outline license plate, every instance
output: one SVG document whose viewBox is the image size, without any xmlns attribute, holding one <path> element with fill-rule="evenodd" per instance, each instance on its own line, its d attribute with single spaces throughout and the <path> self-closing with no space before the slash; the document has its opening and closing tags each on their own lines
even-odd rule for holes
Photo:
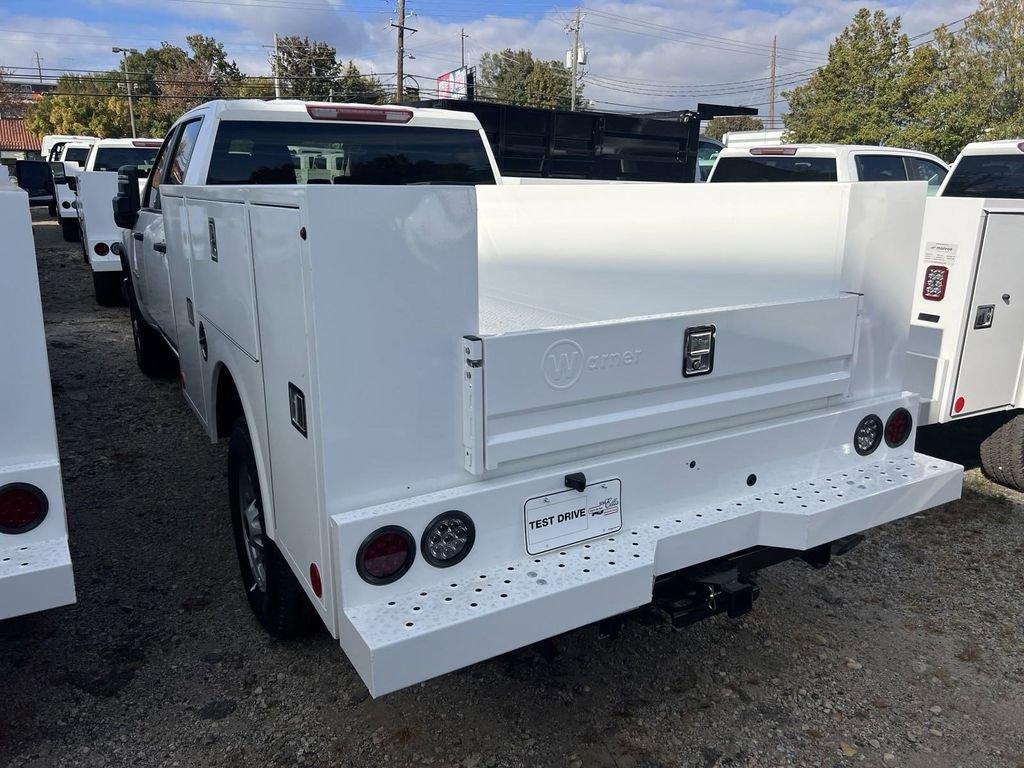
<svg viewBox="0 0 1024 768">
<path fill-rule="evenodd" d="M 568 546 L 615 532 L 621 529 L 621 481 L 616 479 L 589 484 L 584 491 L 566 490 L 529 499 L 525 504 L 525 524 L 527 552 L 533 555 Z"/>
</svg>

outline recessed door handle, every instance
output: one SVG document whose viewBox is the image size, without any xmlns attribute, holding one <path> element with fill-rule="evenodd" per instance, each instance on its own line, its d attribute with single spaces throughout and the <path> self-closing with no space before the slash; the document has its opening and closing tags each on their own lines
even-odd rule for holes
<svg viewBox="0 0 1024 768">
<path fill-rule="evenodd" d="M 143 233 L 139 232 L 133 232 L 132 236 L 134 240 L 135 240 L 140 242 L 144 240 L 144 236 Z"/>
<path fill-rule="evenodd" d="M 154 243 L 153 245 L 154 251 L 161 253 L 167 253 L 167 247 L 165 243 Z"/>
</svg>

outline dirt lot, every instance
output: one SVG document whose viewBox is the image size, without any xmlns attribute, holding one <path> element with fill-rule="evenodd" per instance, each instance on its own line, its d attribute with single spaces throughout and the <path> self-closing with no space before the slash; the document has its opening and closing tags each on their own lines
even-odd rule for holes
<svg viewBox="0 0 1024 768">
<path fill-rule="evenodd" d="M 561 657 L 550 662 L 531 650 L 519 651 L 375 701 L 326 632 L 306 642 L 284 644 L 268 640 L 249 613 L 237 576 L 226 505 L 224 446 L 210 446 L 173 383 L 147 381 L 136 369 L 126 310 L 98 308 L 78 246 L 61 242 L 58 228 L 37 214 L 35 229 L 78 596 L 77 605 L 0 624 L 0 766 L 30 766 L 489 766 L 943 766 L 1024 768 L 1024 497 L 1001 490 L 971 470 L 963 500 L 875 531 L 864 545 L 822 572 L 794 562 L 762 574 L 763 594 L 752 615 L 736 622 L 721 618 L 684 631 L 629 623 L 616 641 L 600 641 L 589 628 L 559 638 Z"/>
</svg>

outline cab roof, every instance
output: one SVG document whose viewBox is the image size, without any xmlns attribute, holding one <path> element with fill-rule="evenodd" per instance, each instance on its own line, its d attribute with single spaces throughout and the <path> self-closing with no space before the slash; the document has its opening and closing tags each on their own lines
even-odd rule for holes
<svg viewBox="0 0 1024 768">
<path fill-rule="evenodd" d="M 474 114 L 455 111 L 413 107 L 402 105 L 376 105 L 345 103 L 309 102 L 301 100 L 281 100 L 271 101 L 251 99 L 211 101 L 194 108 L 180 117 L 178 123 L 201 115 L 223 120 L 279 121 L 286 122 L 372 122 L 378 124 L 386 124 L 476 130 L 480 130 L 480 123 Z M 392 113 L 396 117 L 407 114 L 412 116 L 407 119 L 386 120 L 382 119 L 366 120 L 358 115 L 375 115 L 372 113 Z M 336 117 L 312 117 L 317 112 L 324 115 L 335 113 Z M 346 120 L 346 110 L 354 116 Z"/>
<path fill-rule="evenodd" d="M 822 143 L 818 144 L 809 143 L 807 144 L 788 144 L 766 145 L 762 146 L 754 144 L 725 148 L 720 152 L 719 157 L 727 157 L 744 156 L 762 153 L 754 150 L 767 151 L 763 154 L 770 154 L 783 148 L 790 150 L 797 150 L 795 154 L 810 157 L 830 157 L 837 158 L 842 155 L 857 152 L 869 152 L 873 154 L 890 155 L 908 155 L 926 158 L 946 166 L 947 164 L 937 157 L 929 153 L 917 150 L 886 146 L 868 145 L 833 144 Z"/>
<path fill-rule="evenodd" d="M 972 142 L 967 144 L 961 152 L 959 156 L 972 155 L 984 155 L 989 154 L 993 155 L 1016 154 L 1020 152 L 1024 152 L 1024 139 L 1006 139 L 984 142 Z"/>
<path fill-rule="evenodd" d="M 159 147 L 162 143 L 162 139 L 158 138 L 141 138 L 107 138 L 96 140 L 94 146 L 99 148 L 114 147 L 129 147 L 150 148 Z"/>
</svg>

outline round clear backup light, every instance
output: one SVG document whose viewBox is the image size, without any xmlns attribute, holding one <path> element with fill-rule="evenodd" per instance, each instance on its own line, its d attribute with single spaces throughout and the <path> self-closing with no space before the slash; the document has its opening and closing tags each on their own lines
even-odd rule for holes
<svg viewBox="0 0 1024 768">
<path fill-rule="evenodd" d="M 861 456 L 865 456 L 873 452 L 881 442 L 884 430 L 882 421 L 877 415 L 871 414 L 862 419 L 857 426 L 853 441 L 856 452 Z"/>
<path fill-rule="evenodd" d="M 435 567 L 449 567 L 462 561 L 469 554 L 475 539 L 475 527 L 469 516 L 460 511 L 452 510 L 443 513 L 434 518 L 426 528 L 421 539 L 421 551 L 425 560 Z"/>
</svg>

